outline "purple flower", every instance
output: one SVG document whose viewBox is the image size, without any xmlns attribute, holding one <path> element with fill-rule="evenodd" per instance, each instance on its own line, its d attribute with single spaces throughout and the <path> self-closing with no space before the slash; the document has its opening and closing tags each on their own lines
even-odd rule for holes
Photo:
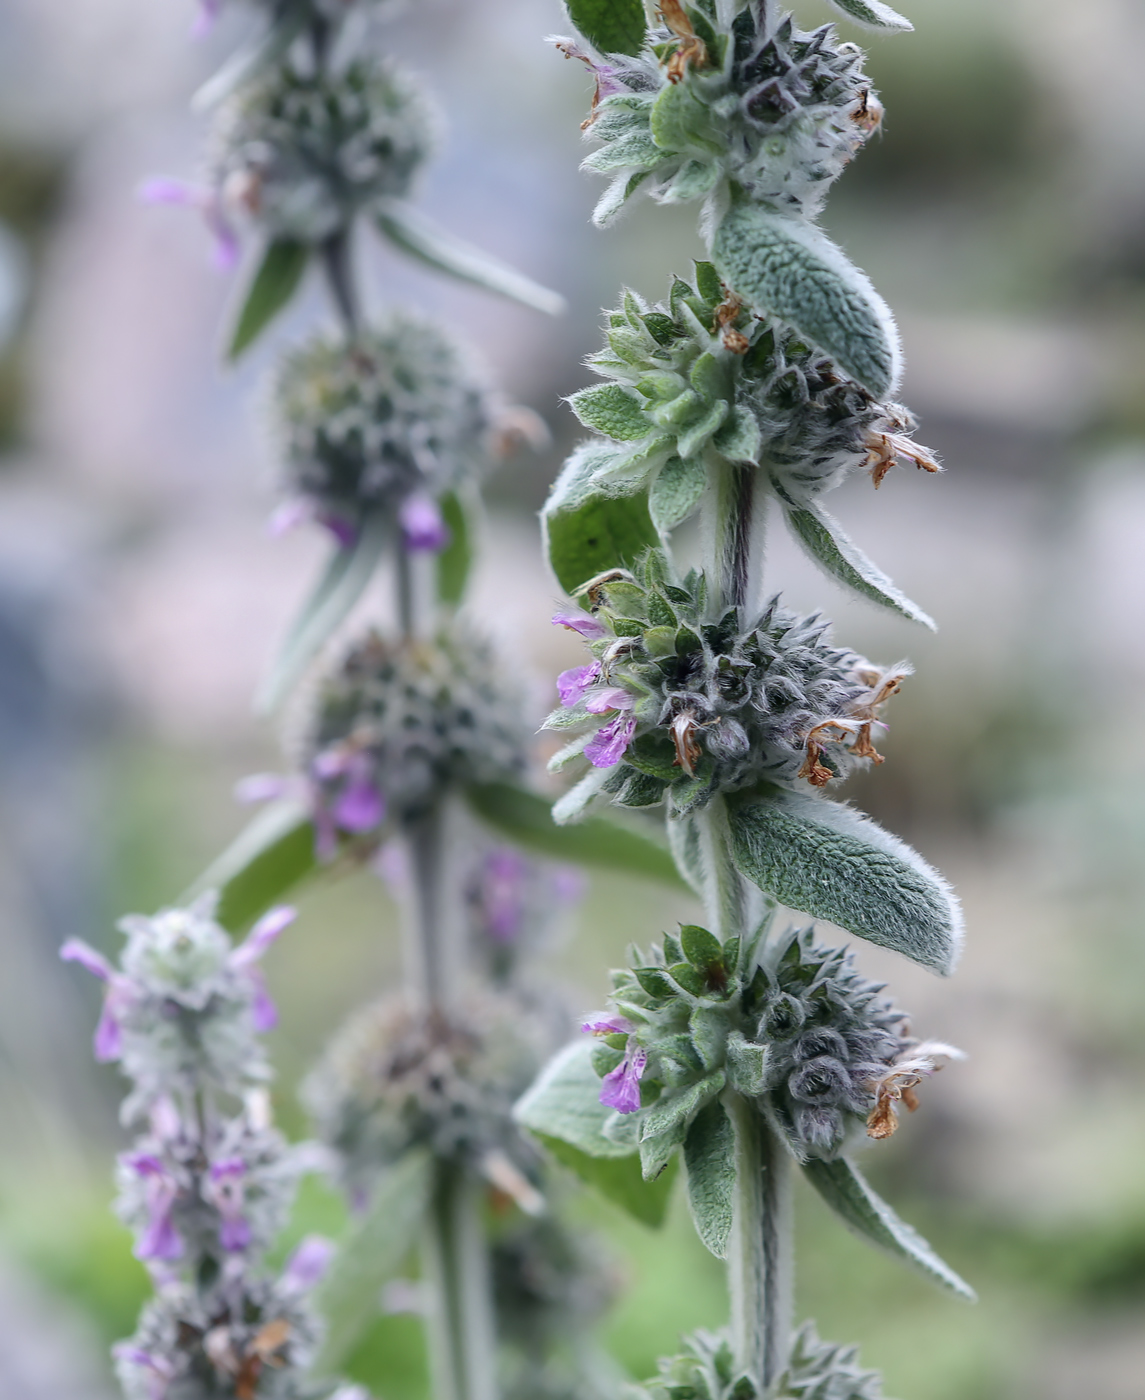
<svg viewBox="0 0 1145 1400">
<path fill-rule="evenodd" d="M 200 210 L 215 240 L 215 256 L 217 265 L 223 270 L 231 270 L 237 265 L 240 253 L 239 243 L 234 229 L 226 217 L 218 192 L 188 182 L 168 177 L 155 177 L 144 182 L 139 188 L 138 197 L 142 202 L 150 204 L 170 204 Z"/>
<path fill-rule="evenodd" d="M 647 1054 L 630 1039 L 624 1058 L 616 1068 L 604 1077 L 599 1099 L 602 1104 L 615 1109 L 622 1114 L 634 1113 L 641 1108 L 640 1080 L 647 1063 Z"/>
<path fill-rule="evenodd" d="M 199 0 L 199 8 L 192 29 L 192 38 L 201 39 L 210 33 L 217 21 L 221 8 L 221 0 Z"/>
<path fill-rule="evenodd" d="M 588 690 L 601 676 L 601 664 L 598 660 L 591 663 L 564 671 L 557 678 L 557 688 L 563 706 L 570 708 L 575 706 Z"/>
<path fill-rule="evenodd" d="M 252 1234 L 250 1226 L 243 1214 L 245 1200 L 244 1179 L 247 1171 L 246 1164 L 239 1158 L 229 1158 L 212 1164 L 209 1170 L 210 1196 L 221 1217 L 219 1240 L 221 1247 L 230 1253 L 246 1249 L 251 1242 Z"/>
<path fill-rule="evenodd" d="M 145 1194 L 148 1216 L 147 1225 L 137 1241 L 134 1252 L 136 1257 L 142 1261 L 174 1261 L 183 1255 L 183 1243 L 173 1223 L 172 1211 L 179 1192 L 179 1183 L 155 1154 L 143 1152 L 127 1153 L 120 1159 L 125 1166 L 146 1182 Z"/>
<path fill-rule="evenodd" d="M 598 1015 L 594 1014 L 594 1018 L 582 1023 L 581 1031 L 598 1035 L 603 1035 L 615 1033 L 628 1034 L 634 1029 L 632 1023 L 622 1016 L 609 1016 L 603 1013 Z"/>
<path fill-rule="evenodd" d="M 374 763 L 369 752 L 355 751 L 344 747 L 326 750 L 316 756 L 311 765 L 312 772 L 320 783 L 343 780 L 332 801 L 320 789 L 315 798 L 315 825 L 318 839 L 328 846 L 330 856 L 336 851 L 336 834 L 338 830 L 353 833 L 368 832 L 379 826 L 386 814 L 385 797 L 373 779 Z M 316 849 L 324 859 L 323 849 L 316 840 Z M 319 813 L 324 817 L 325 826 L 320 826 Z"/>
<path fill-rule="evenodd" d="M 235 800 L 243 805 L 260 803 L 275 800 L 284 796 L 290 789 L 291 783 L 290 779 L 279 774 L 269 773 L 256 773 L 243 778 L 236 783 L 233 792 Z"/>
<path fill-rule="evenodd" d="M 275 906 L 257 921 L 244 942 L 230 953 L 229 962 L 232 968 L 245 974 L 252 990 L 251 1012 L 255 1030 L 264 1033 L 274 1028 L 278 1020 L 277 1010 L 268 992 L 262 970 L 255 965 L 283 931 L 296 917 L 296 910 L 289 906 Z"/>
<path fill-rule="evenodd" d="M 171 1380 L 174 1376 L 174 1367 L 168 1359 L 145 1351 L 127 1342 L 119 1342 L 111 1350 L 116 1360 L 148 1370 L 148 1400 L 165 1400 Z"/>
<path fill-rule="evenodd" d="M 266 524 L 267 533 L 273 538 L 278 538 L 314 518 L 314 503 L 306 498 L 296 497 L 280 503 L 273 511 Z"/>
<path fill-rule="evenodd" d="M 597 732 L 585 747 L 583 753 L 593 766 L 600 768 L 612 767 L 619 762 L 635 737 L 636 721 L 633 715 L 621 713 Z"/>
<path fill-rule="evenodd" d="M 341 830 L 353 833 L 370 831 L 379 825 L 384 818 L 386 810 L 385 798 L 370 777 L 362 776 L 352 777 L 335 800 L 331 808 L 331 814 L 336 824 Z"/>
<path fill-rule="evenodd" d="M 608 635 L 606 628 L 592 617 L 585 614 L 559 613 L 552 617 L 552 624 L 563 626 L 589 640 L 594 640 L 602 638 Z"/>
<path fill-rule="evenodd" d="M 114 1061 L 122 1055 L 123 1044 L 121 1016 L 130 1006 L 132 999 L 132 984 L 112 967 L 108 960 L 82 940 L 71 938 L 60 948 L 60 958 L 65 961 L 75 961 L 107 985 L 103 1006 L 93 1039 L 93 1051 L 95 1059 L 100 1062 Z"/>
<path fill-rule="evenodd" d="M 332 535 L 340 548 L 349 549 L 357 542 L 359 531 L 356 525 L 333 513 L 327 511 L 317 513 L 314 518 Z"/>
<path fill-rule="evenodd" d="M 416 492 L 406 497 L 399 510 L 398 517 L 404 536 L 406 548 L 413 552 L 436 552 L 445 548 L 450 539 L 450 532 L 444 521 L 438 502 L 428 494 Z"/>
<path fill-rule="evenodd" d="M 526 887 L 529 870 L 527 861 L 516 851 L 507 848 L 493 851 L 485 861 L 482 901 L 488 935 L 496 942 L 509 943 L 515 940 L 520 931 L 524 913 Z"/>
<path fill-rule="evenodd" d="M 302 1240 L 288 1260 L 283 1275 L 283 1282 L 293 1291 L 301 1292 L 310 1290 L 321 1281 L 335 1252 L 335 1245 L 330 1240 L 318 1235 L 309 1235 Z"/>
<path fill-rule="evenodd" d="M 615 710 L 624 711 L 631 710 L 635 704 L 635 698 L 630 692 L 618 687 L 607 687 L 597 691 L 586 700 L 585 707 L 591 714 L 600 714 Z"/>
</svg>

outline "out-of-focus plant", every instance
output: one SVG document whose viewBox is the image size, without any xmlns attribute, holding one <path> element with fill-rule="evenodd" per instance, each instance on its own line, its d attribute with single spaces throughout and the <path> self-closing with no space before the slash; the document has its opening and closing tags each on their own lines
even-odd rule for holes
<svg viewBox="0 0 1145 1400">
<path fill-rule="evenodd" d="M 552 569 L 580 606 L 553 619 L 584 637 L 591 657 L 558 678 L 560 705 L 547 722 L 570 739 L 552 763 L 584 774 L 554 807 L 556 821 L 575 823 L 593 806 L 663 807 L 678 870 L 705 902 L 708 928 L 686 924 L 615 973 L 609 1010 L 594 1014 L 517 1107 L 519 1120 L 588 1181 L 638 1212 L 683 1160 L 695 1229 L 709 1250 L 727 1261 L 732 1316 L 726 1333 L 694 1335 L 645 1388 L 659 1400 L 816 1396 L 863 1400 L 882 1394 L 878 1374 L 857 1368 L 854 1351 L 820 1342 L 811 1324 L 793 1329 L 790 1190 L 795 1165 L 844 1224 L 956 1294 L 973 1297 L 967 1285 L 872 1191 L 852 1159 L 861 1143 L 890 1137 L 921 1082 L 960 1051 L 910 1036 L 904 1015 L 857 971 L 852 955 L 777 917 L 781 904 L 949 974 L 958 956 L 962 917 L 947 884 L 914 850 L 829 793 L 857 766 L 879 764 L 880 713 L 910 672 L 904 663 L 883 667 L 829 641 L 825 619 L 795 615 L 762 582 L 764 516 L 775 511 L 828 576 L 865 598 L 926 625 L 934 625 L 846 536 L 820 502 L 847 474 L 866 468 L 877 487 L 899 458 L 934 473 L 936 460 L 912 439 L 912 416 L 894 400 L 902 360 L 892 315 L 865 276 L 814 222 L 829 187 L 881 122 L 881 106 L 863 71 L 863 53 L 827 25 L 807 33 L 771 0 L 660 0 L 651 25 L 639 0 L 568 0 L 579 36 L 556 44 L 591 70 L 596 86 L 584 134 L 597 145 L 584 165 L 610 178 L 594 218 L 606 225 L 639 193 L 665 204 L 699 201 L 708 257 L 652 307 L 630 292 L 606 319 L 606 347 L 588 363 L 605 382 L 571 397 L 573 412 L 594 435 L 574 450 L 543 512 Z M 835 0 L 846 17 L 876 31 L 911 26 L 879 0 Z M 700 515 L 702 566 L 684 574 L 673 557 L 673 531 Z"/>
<path fill-rule="evenodd" d="M 588 1331 L 611 1289 L 606 1269 L 557 1219 L 542 1153 L 512 1119 L 512 1107 L 561 1038 L 569 1016 L 538 973 L 535 958 L 570 886 L 566 875 L 521 850 L 679 880 L 665 848 L 606 820 L 562 830 L 530 787 L 523 687 L 463 612 L 481 478 L 507 445 L 544 427 L 494 394 L 448 329 L 409 311 L 366 309 L 354 268 L 363 225 L 433 268 L 546 312 L 560 310 L 560 297 L 431 225 L 408 200 L 432 144 L 434 120 L 419 84 L 372 49 L 374 29 L 345 23 L 355 10 L 385 12 L 385 4 L 292 0 L 267 6 L 263 30 L 198 95 L 215 120 L 207 181 L 149 180 L 143 197 L 200 209 L 229 268 L 253 241 L 252 273 L 228 347 L 233 359 L 269 327 L 313 266 L 325 277 L 334 322 L 282 356 L 272 400 L 284 474 L 277 528 L 312 521 L 331 537 L 331 561 L 283 643 L 260 697 L 264 711 L 277 710 L 313 672 L 293 775 L 255 775 L 240 795 L 270 803 L 188 895 L 189 908 L 126 923 L 131 942 L 120 971 L 86 948 L 66 949 L 109 984 L 96 1047 L 136 1081 L 126 1113 L 151 1125 L 123 1165 L 123 1208 L 153 1269 L 158 1294 L 118 1360 L 129 1394 L 155 1400 L 325 1395 L 394 1282 L 424 1313 L 437 1400 L 582 1395 L 603 1373 Z M 266 1124 L 266 1061 L 251 1035 L 269 1024 L 268 1000 L 253 961 L 285 920 L 276 901 L 318 870 L 333 875 L 377 857 L 377 871 L 400 889 L 407 909 L 406 984 L 358 1014 L 336 1039 L 307 1086 L 325 1165 L 346 1190 L 356 1221 L 316 1292 L 304 1299 L 299 1274 L 315 1271 L 315 1244 L 276 1281 L 259 1263 L 282 1221 L 299 1157 Z M 397 624 L 344 638 L 343 624 L 382 565 L 390 569 Z M 397 1277 L 414 1254 L 420 1279 Z M 228 938 L 254 924 L 236 950 Z"/>
</svg>

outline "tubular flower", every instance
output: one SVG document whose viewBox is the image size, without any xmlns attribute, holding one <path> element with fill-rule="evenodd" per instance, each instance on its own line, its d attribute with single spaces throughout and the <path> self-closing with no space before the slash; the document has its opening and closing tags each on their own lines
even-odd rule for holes
<svg viewBox="0 0 1145 1400">
<path fill-rule="evenodd" d="M 629 571 L 615 570 L 585 586 L 593 607 L 590 647 L 596 657 L 590 665 L 563 673 L 558 684 L 562 705 L 547 718 L 546 728 L 588 730 L 554 758 L 555 768 L 584 756 L 594 767 L 611 769 L 602 789 L 621 805 L 649 806 L 668 797 L 674 816 L 706 804 L 712 795 L 768 782 L 796 788 L 804 781 L 818 788 L 845 776 L 857 764 L 882 761 L 871 740 L 880 710 L 910 671 L 905 664 L 880 669 L 856 653 L 827 644 L 827 624 L 817 615 L 800 618 L 773 599 L 753 626 L 741 632 L 734 608 L 714 622 L 704 621 L 706 584 L 694 573 L 681 584 L 671 583 L 663 556 L 651 552 Z"/>
</svg>

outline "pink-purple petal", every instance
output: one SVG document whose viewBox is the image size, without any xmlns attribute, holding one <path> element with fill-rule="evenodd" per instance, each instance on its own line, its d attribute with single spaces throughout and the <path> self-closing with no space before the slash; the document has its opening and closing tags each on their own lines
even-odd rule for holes
<svg viewBox="0 0 1145 1400">
<path fill-rule="evenodd" d="M 245 968 L 262 957 L 282 933 L 297 918 L 297 910 L 291 906 L 274 906 L 259 918 L 244 941 L 229 955 L 232 967 Z"/>
<path fill-rule="evenodd" d="M 595 619 L 585 614 L 559 613 L 552 617 L 552 624 L 563 626 L 589 640 L 594 640 L 602 638 L 608 635 L 606 628 Z"/>
<path fill-rule="evenodd" d="M 81 939 L 70 938 L 60 947 L 59 956 L 65 962 L 76 962 L 88 972 L 104 982 L 109 982 L 115 973 L 109 961 L 101 954 Z"/>
<path fill-rule="evenodd" d="M 386 803 L 383 795 L 372 781 L 366 778 L 359 778 L 350 782 L 335 799 L 331 808 L 331 814 L 336 825 L 343 830 L 354 834 L 373 830 L 383 821 L 386 810 Z"/>
<path fill-rule="evenodd" d="M 631 710 L 635 704 L 635 697 L 628 691 L 618 687 L 606 687 L 595 692 L 586 699 L 585 708 L 589 713 L 600 714 L 615 710 L 624 711 Z"/>
<path fill-rule="evenodd" d="M 601 728 L 586 745 L 583 752 L 591 764 L 599 769 L 611 767 L 620 761 L 635 736 L 636 722 L 632 715 L 621 714 Z"/>
<path fill-rule="evenodd" d="M 559 675 L 556 682 L 559 695 L 563 706 L 571 708 L 577 704 L 591 686 L 599 679 L 601 672 L 601 665 L 599 661 L 593 662 L 566 670 Z"/>
<path fill-rule="evenodd" d="M 284 1272 L 284 1280 L 293 1288 L 299 1291 L 309 1290 L 322 1280 L 337 1249 L 332 1241 L 320 1235 L 309 1235 L 302 1240 L 288 1260 Z"/>
<path fill-rule="evenodd" d="M 413 493 L 404 500 L 398 512 L 399 523 L 402 527 L 406 548 L 412 552 L 436 552 L 445 548 L 450 539 L 450 532 L 444 521 L 439 504 L 433 497 L 423 493 Z"/>
<path fill-rule="evenodd" d="M 627 1052 L 621 1064 L 603 1078 L 600 1096 L 600 1102 L 622 1114 L 628 1114 L 639 1110 L 641 1106 L 640 1079 L 647 1062 L 646 1052 L 639 1050 Z"/>
</svg>

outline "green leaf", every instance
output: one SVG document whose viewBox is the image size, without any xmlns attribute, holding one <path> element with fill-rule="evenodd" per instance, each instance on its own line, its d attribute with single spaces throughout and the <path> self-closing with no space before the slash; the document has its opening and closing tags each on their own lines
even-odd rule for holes
<svg viewBox="0 0 1145 1400">
<path fill-rule="evenodd" d="M 670 1165 L 678 1161 L 677 1152 L 683 1142 L 686 1129 L 682 1120 L 659 1134 L 641 1138 L 639 1145 L 639 1159 L 643 1180 L 648 1183 L 655 1182 L 666 1170 Z"/>
<path fill-rule="evenodd" d="M 374 1191 L 368 1214 L 341 1246 L 313 1297 L 327 1329 L 313 1370 L 324 1377 L 338 1370 L 364 1331 L 381 1311 L 380 1291 L 387 1280 L 394 1276 L 419 1234 L 428 1204 L 432 1182 L 433 1162 L 428 1151 L 413 1148 L 384 1173 Z"/>
<path fill-rule="evenodd" d="M 842 1158 L 832 1161 L 812 1159 L 802 1165 L 811 1184 L 830 1207 L 852 1231 L 911 1266 L 945 1289 L 969 1301 L 975 1301 L 976 1293 L 933 1250 L 926 1240 L 900 1218 L 871 1188 L 855 1166 L 848 1160 Z"/>
<path fill-rule="evenodd" d="M 649 171 L 665 159 L 665 153 L 658 147 L 647 129 L 643 128 L 631 131 L 611 141 L 587 157 L 582 163 L 582 169 L 604 174 L 617 170 L 630 171 L 635 168 Z"/>
<path fill-rule="evenodd" d="M 226 930 L 237 934 L 319 869 L 314 849 L 314 830 L 307 810 L 299 804 L 283 800 L 262 810 L 181 898 L 181 903 L 186 904 L 207 890 L 217 890 L 220 897 L 216 917 Z"/>
<path fill-rule="evenodd" d="M 727 416 L 729 409 L 729 405 L 726 400 L 720 399 L 711 405 L 700 420 L 680 433 L 677 438 L 677 450 L 681 458 L 690 458 L 708 443 L 713 434 L 717 431 Z"/>
<path fill-rule="evenodd" d="M 864 273 L 854 266 L 836 245 L 810 223 L 739 203 L 728 211 L 716 232 L 713 244 L 713 261 L 722 280 L 756 309 L 767 312 L 790 324 L 798 334 L 830 355 L 842 370 L 880 399 L 898 383 L 902 363 L 898 338 L 891 313 Z"/>
<path fill-rule="evenodd" d="M 731 800 L 729 813 L 733 859 L 741 873 L 789 908 L 835 923 L 848 932 L 898 952 L 945 975 L 952 972 L 961 945 L 962 921 L 960 908 L 947 882 L 907 845 L 849 806 L 822 798 L 775 790 L 772 796 L 745 795 Z"/>
<path fill-rule="evenodd" d="M 332 634 L 352 610 L 369 584 L 390 533 L 390 524 L 382 516 L 373 516 L 364 521 L 354 545 L 335 551 L 326 570 L 289 630 L 269 673 L 256 698 L 256 709 L 265 714 L 277 708 Z"/>
<path fill-rule="evenodd" d="M 722 164 L 714 158 L 704 160 L 691 158 L 684 163 L 665 189 L 659 200 L 662 204 L 678 204 L 688 202 L 707 194 L 716 184 L 722 173 Z"/>
<path fill-rule="evenodd" d="M 746 407 L 739 405 L 733 407 L 726 421 L 713 438 L 712 445 L 723 456 L 731 461 L 752 462 L 758 461 L 761 445 L 761 434 L 755 415 Z"/>
<path fill-rule="evenodd" d="M 660 545 L 660 537 L 649 513 L 647 492 L 640 491 L 629 496 L 592 495 L 576 509 L 551 512 L 546 508 L 542 516 L 549 562 L 558 581 L 566 591 L 572 593 L 587 580 L 610 568 L 630 566 L 645 549 Z"/>
<path fill-rule="evenodd" d="M 676 865 L 692 891 L 702 898 L 704 894 L 705 876 L 699 826 L 695 819 L 687 816 L 667 821 L 667 829 L 670 849 Z"/>
<path fill-rule="evenodd" d="M 657 529 L 666 534 L 692 515 L 699 504 L 708 480 L 707 467 L 702 457 L 683 458 L 671 457 L 658 474 L 649 492 L 648 505 L 650 515 Z"/>
<path fill-rule="evenodd" d="M 440 503 L 443 519 L 450 533 L 449 543 L 436 557 L 437 593 L 440 601 L 455 608 L 463 598 L 473 558 L 473 552 L 467 512 L 457 494 L 451 492 L 444 496 Z"/>
<path fill-rule="evenodd" d="M 574 826 L 558 826 L 553 822 L 549 800 L 508 784 L 485 784 L 467 789 L 468 802 L 478 817 L 521 846 L 549 857 L 598 868 L 617 870 L 681 888 L 685 885 L 669 852 L 656 842 L 633 830 L 603 818 L 591 817 Z"/>
<path fill-rule="evenodd" d="M 711 968 L 723 966 L 723 949 L 719 941 L 708 930 L 696 925 L 681 925 L 679 937 L 687 961 L 705 972 Z"/>
<path fill-rule="evenodd" d="M 709 1104 L 698 1114 L 687 1132 L 683 1153 L 687 1177 L 688 1202 L 697 1233 L 706 1247 L 718 1258 L 725 1259 L 732 1226 L 735 1179 L 734 1129 L 719 1100 Z"/>
<path fill-rule="evenodd" d="M 279 8 L 279 17 L 250 43 L 237 49 L 218 71 L 202 85 L 192 98 L 192 107 L 197 111 L 204 111 L 214 106 L 240 87 L 248 83 L 285 54 L 311 18 L 311 12 L 306 4 L 292 0 Z"/>
<path fill-rule="evenodd" d="M 602 54 L 621 53 L 635 56 L 641 52 L 646 32 L 646 19 L 642 0 L 566 0 L 571 21 L 585 38 Z"/>
<path fill-rule="evenodd" d="M 600 1102 L 601 1080 L 593 1067 L 592 1058 L 597 1043 L 590 1035 L 583 1035 L 560 1050 L 547 1064 L 533 1084 L 512 1108 L 515 1121 L 530 1132 L 558 1139 L 595 1158 L 615 1158 L 632 1154 L 635 1145 L 616 1143 L 603 1134 L 603 1124 L 613 1116 L 613 1110 Z"/>
<path fill-rule="evenodd" d="M 933 630 L 937 630 L 933 619 L 901 592 L 894 584 L 850 539 L 836 520 L 814 501 L 798 506 L 776 482 L 776 488 L 792 532 L 809 555 L 831 576 L 863 597 L 889 608 Z"/>
<path fill-rule="evenodd" d="M 687 77 L 682 82 L 665 84 L 652 106 L 650 119 L 652 136 L 659 147 L 668 152 L 696 151 L 702 155 L 720 157 L 726 153 L 727 138 L 713 119 L 710 103 Z"/>
<path fill-rule="evenodd" d="M 494 257 L 447 233 L 422 214 L 403 202 L 390 200 L 381 205 L 375 216 L 379 231 L 395 246 L 437 271 L 549 315 L 558 315 L 566 308 L 564 298 L 539 284 Z"/>
<path fill-rule="evenodd" d="M 608 384 L 575 392 L 567 401 L 581 423 L 614 439 L 624 441 L 639 441 L 653 434 L 654 428 L 646 415 L 642 401 L 637 394 L 617 384 Z"/>
<path fill-rule="evenodd" d="M 650 172 L 645 170 L 630 174 L 626 171 L 620 173 L 606 188 L 593 210 L 592 221 L 598 227 L 605 227 L 617 216 L 625 203 L 648 177 Z"/>
<path fill-rule="evenodd" d="M 736 1091 L 745 1097 L 754 1098 L 763 1092 L 766 1086 L 769 1051 L 767 1046 L 749 1042 L 739 1031 L 734 1031 L 727 1037 L 726 1056 L 729 1082 Z"/>
<path fill-rule="evenodd" d="M 640 1133 L 641 1141 L 649 1141 L 667 1134 L 678 1134 L 677 1141 L 682 1141 L 685 1129 L 701 1108 L 722 1091 L 726 1082 L 726 1076 L 721 1068 L 685 1089 L 668 1094 L 644 1111 Z"/>
<path fill-rule="evenodd" d="M 678 1165 L 674 1160 L 654 1181 L 645 1181 L 638 1152 L 629 1150 L 628 1156 L 613 1158 L 596 1158 L 557 1138 L 537 1133 L 537 1138 L 556 1160 L 572 1170 L 582 1181 L 642 1223 L 653 1228 L 663 1226 Z"/>
<path fill-rule="evenodd" d="M 290 239 L 276 239 L 269 244 L 247 294 L 238 317 L 227 354 L 231 361 L 239 358 L 291 299 L 301 282 L 312 250 L 309 245 Z"/>
<path fill-rule="evenodd" d="M 708 260 L 695 260 L 696 287 L 702 297 L 709 303 L 714 306 L 722 302 L 724 294 L 719 277 L 714 267 Z"/>
<path fill-rule="evenodd" d="M 879 0 L 827 0 L 833 7 L 856 23 L 865 28 L 877 31 L 913 31 L 913 26 L 910 22 Z"/>
</svg>

